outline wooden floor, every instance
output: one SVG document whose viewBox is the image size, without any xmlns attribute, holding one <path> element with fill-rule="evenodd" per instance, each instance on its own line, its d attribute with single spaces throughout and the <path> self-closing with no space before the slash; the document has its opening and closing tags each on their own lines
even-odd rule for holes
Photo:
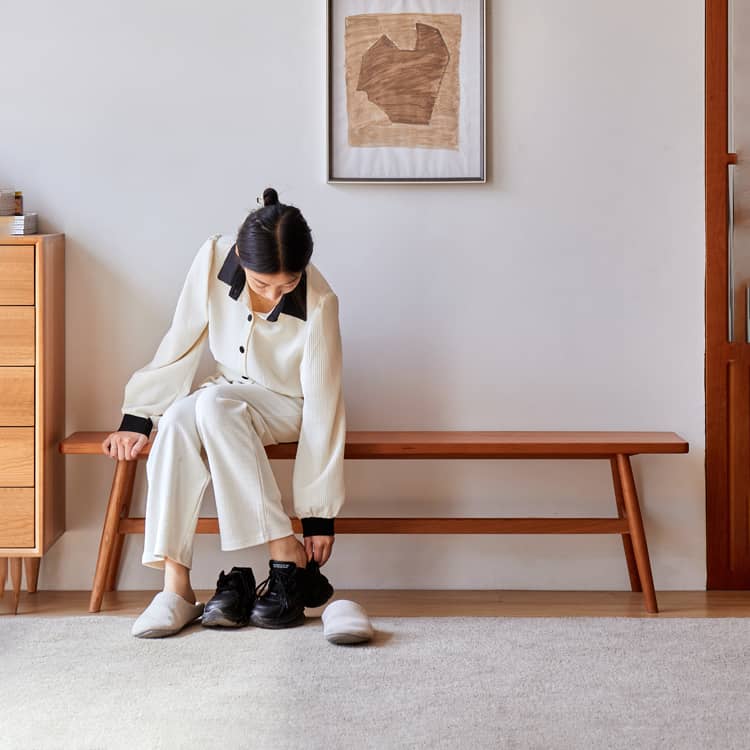
<svg viewBox="0 0 750 750">
<path fill-rule="evenodd" d="M 478 616 L 533 617 L 585 616 L 590 617 L 750 617 L 750 591 L 669 591 L 657 592 L 660 614 L 650 615 L 644 611 L 642 595 L 625 591 L 584 591 L 410 590 L 339 590 L 333 599 L 351 599 L 360 603 L 371 616 Z M 27 614 L 41 616 L 88 615 L 89 591 L 51 591 L 21 592 L 17 615 Z M 147 606 L 156 591 L 116 591 L 105 594 L 100 615 L 136 616 Z M 7 590 L 0 600 L 0 615 L 13 616 L 13 593 Z M 213 595 L 213 591 L 197 590 L 198 601 L 205 602 Z M 318 616 L 323 608 L 306 610 L 309 616 Z"/>
</svg>

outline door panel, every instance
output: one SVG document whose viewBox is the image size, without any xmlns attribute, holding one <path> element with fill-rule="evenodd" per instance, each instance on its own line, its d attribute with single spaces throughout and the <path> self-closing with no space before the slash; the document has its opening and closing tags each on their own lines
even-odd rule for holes
<svg viewBox="0 0 750 750">
<path fill-rule="evenodd" d="M 747 325 L 750 282 L 750 158 L 745 156 L 743 144 L 750 150 L 750 49 L 739 41 L 750 34 L 750 3 L 725 0 L 706 0 L 706 379 L 706 477 L 707 589 L 750 589 L 750 348 Z"/>
</svg>

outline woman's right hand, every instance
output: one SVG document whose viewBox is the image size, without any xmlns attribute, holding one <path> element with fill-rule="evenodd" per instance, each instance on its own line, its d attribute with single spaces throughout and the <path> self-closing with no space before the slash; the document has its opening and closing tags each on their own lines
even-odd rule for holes
<svg viewBox="0 0 750 750">
<path fill-rule="evenodd" d="M 148 442 L 149 438 L 141 433 L 132 431 L 117 431 L 108 435 L 106 439 L 102 442 L 102 449 L 105 454 L 117 460 L 128 460 L 135 459 L 140 451 Z"/>
</svg>

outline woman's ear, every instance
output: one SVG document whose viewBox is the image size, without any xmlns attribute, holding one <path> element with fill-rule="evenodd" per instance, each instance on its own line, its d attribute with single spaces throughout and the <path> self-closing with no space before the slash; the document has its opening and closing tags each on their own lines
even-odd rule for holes
<svg viewBox="0 0 750 750">
<path fill-rule="evenodd" d="M 237 245 L 235 243 L 235 253 L 239 258 L 239 254 Z"/>
</svg>

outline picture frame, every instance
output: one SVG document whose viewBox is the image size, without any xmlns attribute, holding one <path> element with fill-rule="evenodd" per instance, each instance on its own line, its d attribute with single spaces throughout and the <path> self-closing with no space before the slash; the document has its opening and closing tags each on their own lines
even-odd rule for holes
<svg viewBox="0 0 750 750">
<path fill-rule="evenodd" d="M 326 0 L 326 182 L 332 183 L 486 183 L 486 0 Z"/>
</svg>

